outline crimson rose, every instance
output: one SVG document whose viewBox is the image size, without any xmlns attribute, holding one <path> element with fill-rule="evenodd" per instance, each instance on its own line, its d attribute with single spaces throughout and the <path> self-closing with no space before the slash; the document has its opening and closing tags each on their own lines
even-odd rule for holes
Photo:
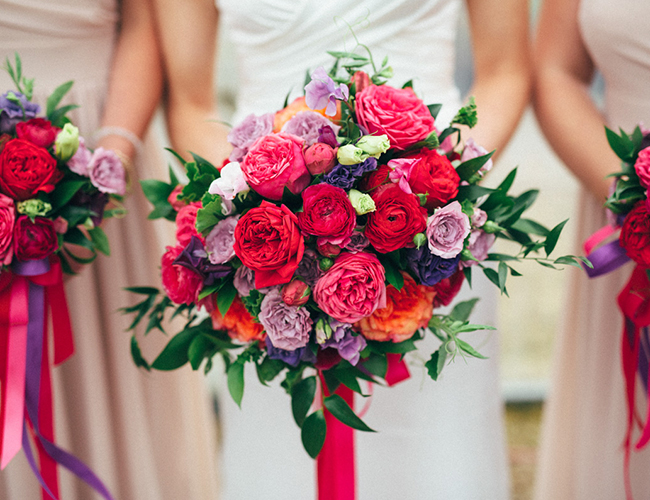
<svg viewBox="0 0 650 500">
<path fill-rule="evenodd" d="M 443 206 L 457 195 L 460 182 L 460 178 L 456 171 L 449 160 L 445 156 L 441 155 L 434 150 L 423 148 L 421 151 L 407 157 L 421 159 L 412 168 L 409 179 L 409 184 L 413 192 L 417 194 L 428 194 L 425 206 L 430 212 L 435 208 Z"/>
<path fill-rule="evenodd" d="M 650 267 L 650 215 L 644 202 L 638 202 L 625 219 L 621 231 L 619 240 L 621 247 L 625 249 L 628 256 L 638 264 L 644 267 Z"/>
<path fill-rule="evenodd" d="M 174 264 L 175 259 L 182 253 L 184 247 L 179 245 L 175 247 L 167 247 L 166 253 L 162 255 L 161 264 L 161 269 L 162 285 L 165 292 L 172 301 L 177 304 L 193 304 L 198 298 L 199 293 L 202 287 L 203 279 L 199 274 L 181 265 Z"/>
<path fill-rule="evenodd" d="M 31 198 L 39 191 L 50 192 L 54 190 L 55 184 L 62 178 L 62 173 L 58 170 L 56 161 L 46 150 L 31 143 L 20 139 L 13 139 L 6 143 L 0 154 L 0 191 L 5 194 L 19 201 Z"/>
<path fill-rule="evenodd" d="M 257 289 L 286 283 L 290 281 L 304 253 L 304 241 L 299 229 L 297 217 L 284 205 L 279 207 L 264 200 L 260 206 L 249 211 L 240 218 L 235 229 L 235 238 L 234 251 L 245 266 L 255 271 L 255 285 Z"/>
<path fill-rule="evenodd" d="M 329 243 L 343 247 L 349 242 L 349 238 L 356 226 L 356 213 L 345 191 L 341 188 L 325 183 L 310 186 L 302 192 L 303 204 L 303 211 L 298 213 L 298 222 L 301 230 L 307 234 L 317 236 L 319 243 Z"/>
<path fill-rule="evenodd" d="M 415 234 L 425 231 L 427 213 L 425 208 L 420 205 L 418 197 L 413 194 L 407 194 L 396 184 L 390 184 L 381 186 L 370 194 L 376 205 L 376 210 L 369 213 L 365 231 L 365 235 L 376 250 L 381 253 L 387 253 L 408 246 L 413 246 L 412 240 Z"/>
<path fill-rule="evenodd" d="M 41 118 L 34 118 L 24 122 L 18 122 L 16 125 L 16 134 L 18 138 L 32 143 L 36 146 L 47 148 L 52 145 L 58 135 L 59 129 L 53 126 L 48 120 Z"/>
<path fill-rule="evenodd" d="M 19 261 L 38 260 L 45 258 L 56 251 L 58 247 L 58 240 L 54 225 L 52 220 L 42 217 L 35 217 L 33 224 L 28 216 L 24 215 L 19 217 L 16 221 L 14 229 L 14 255 Z"/>
</svg>

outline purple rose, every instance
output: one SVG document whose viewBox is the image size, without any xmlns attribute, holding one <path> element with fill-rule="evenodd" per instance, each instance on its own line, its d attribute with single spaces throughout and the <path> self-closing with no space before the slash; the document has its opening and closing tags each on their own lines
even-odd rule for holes
<svg viewBox="0 0 650 500">
<path fill-rule="evenodd" d="M 349 97 L 349 89 L 345 84 L 341 84 L 337 87 L 335 83 L 327 73 L 323 67 L 319 67 L 311 73 L 311 80 L 305 87 L 305 102 L 310 109 L 319 110 L 326 108 L 325 114 L 329 116 L 335 116 L 337 108 L 336 100 L 343 100 L 347 101 Z"/>
<path fill-rule="evenodd" d="M 223 264 L 229 261 L 235 256 L 234 249 L 234 244 L 235 240 L 234 233 L 235 227 L 239 219 L 239 215 L 235 216 L 229 217 L 218 222 L 209 233 L 205 240 L 205 245 L 211 264 Z"/>
<path fill-rule="evenodd" d="M 366 341 L 361 335 L 357 335 L 351 330 L 352 325 L 329 318 L 329 325 L 332 331 L 330 338 L 321 343 L 321 348 L 335 348 L 343 359 L 347 360 L 350 364 L 355 365 L 359 362 L 361 352 L 367 345 Z M 319 322 L 316 329 L 317 338 L 322 337 L 323 333 L 322 329 L 323 323 Z M 326 318 L 324 321 L 328 321 Z"/>
<path fill-rule="evenodd" d="M 487 150 L 475 142 L 472 138 L 468 138 L 465 144 L 460 160 L 462 162 L 464 162 L 474 158 L 488 154 Z M 480 168 L 479 173 L 483 175 L 492 169 L 493 163 L 492 159 L 490 159 Z"/>
<path fill-rule="evenodd" d="M 261 305 L 261 310 L 258 317 L 274 347 L 288 351 L 292 351 L 307 346 L 313 323 L 308 310 L 304 308 L 289 306 L 282 300 L 281 292 L 277 287 L 265 295 Z"/>
<path fill-rule="evenodd" d="M 350 241 L 345 249 L 352 253 L 357 253 L 363 251 L 370 243 L 368 239 L 363 232 L 356 230 L 350 235 Z"/>
<path fill-rule="evenodd" d="M 237 269 L 234 276 L 234 285 L 240 296 L 245 297 L 250 295 L 251 290 L 255 289 L 254 278 L 254 271 L 243 265 Z"/>
<path fill-rule="evenodd" d="M 20 105 L 10 101 L 7 97 L 10 92 L 0 95 L 0 133 L 4 133 L 13 134 L 17 123 L 23 121 L 36 117 L 40 110 L 40 106 L 27 100 L 25 96 L 19 92 L 13 90 L 12 94 L 20 101 Z"/>
<path fill-rule="evenodd" d="M 229 161 L 240 162 L 248 151 L 248 148 L 260 137 L 272 133 L 274 114 L 269 113 L 259 116 L 252 114 L 248 115 L 243 121 L 232 129 L 226 138 L 234 147 L 229 157 Z"/>
<path fill-rule="evenodd" d="M 207 253 L 200 239 L 196 236 L 192 235 L 190 241 L 174 261 L 173 264 L 182 266 L 193 271 L 202 277 L 205 286 L 209 286 L 214 285 L 215 281 L 226 276 L 231 272 L 232 268 L 226 265 L 212 264 L 208 259 Z"/>
<path fill-rule="evenodd" d="M 495 242 L 496 238 L 495 234 L 489 234 L 481 230 L 473 230 L 470 235 L 468 248 L 472 255 L 478 261 L 470 260 L 460 262 L 460 268 L 468 267 L 474 265 L 478 262 L 484 261 L 487 258 L 489 250 Z"/>
<path fill-rule="evenodd" d="M 89 164 L 93 153 L 85 146 L 85 141 L 83 137 L 79 137 L 79 146 L 75 154 L 68 160 L 67 164 L 71 171 L 77 174 L 85 177 L 89 177 Z"/>
<path fill-rule="evenodd" d="M 470 222 L 468 216 L 462 212 L 461 204 L 457 201 L 456 201 L 436 210 L 434 214 L 428 218 L 426 231 L 430 252 L 445 259 L 453 258 L 462 251 L 465 238 L 470 234 Z"/>
<path fill-rule="evenodd" d="M 124 195 L 126 191 L 126 176 L 124 168 L 120 159 L 113 151 L 99 147 L 93 153 L 88 166 L 90 181 L 101 192 L 113 194 Z"/>
<path fill-rule="evenodd" d="M 288 120 L 282 128 L 282 132 L 290 133 L 304 139 L 306 148 L 318 142 L 319 137 L 323 128 L 327 127 L 331 128 L 334 134 L 338 133 L 339 127 L 320 114 L 312 111 L 304 111 L 296 113 L 290 120 Z"/>
<path fill-rule="evenodd" d="M 316 361 L 316 357 L 308 347 L 299 348 L 292 351 L 277 348 L 273 345 L 268 336 L 265 339 L 267 350 L 267 354 L 270 359 L 276 359 L 285 362 L 291 366 L 296 367 L 302 361 L 313 363 Z"/>
<path fill-rule="evenodd" d="M 319 266 L 319 261 L 317 253 L 311 249 L 306 249 L 301 260 L 298 265 L 295 274 L 304 280 L 312 289 L 323 273 Z"/>
<path fill-rule="evenodd" d="M 417 277 L 420 283 L 426 286 L 433 286 L 442 280 L 451 277 L 458 269 L 460 258 L 460 254 L 453 258 L 449 259 L 444 259 L 436 255 L 433 255 L 425 245 L 417 249 L 407 249 L 406 254 L 407 265 Z"/>
</svg>

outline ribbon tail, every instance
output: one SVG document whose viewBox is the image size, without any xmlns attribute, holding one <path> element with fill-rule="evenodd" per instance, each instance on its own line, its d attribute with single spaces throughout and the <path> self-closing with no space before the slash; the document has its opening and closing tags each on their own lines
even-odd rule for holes
<svg viewBox="0 0 650 500">
<path fill-rule="evenodd" d="M 324 445 L 317 459 L 318 500 L 355 500 L 356 494 L 354 435 L 354 430 L 341 422 L 324 408 L 324 412 L 327 429 Z M 354 394 L 352 390 L 341 384 L 335 393 L 341 396 L 353 409 L 354 399 Z M 328 389 L 321 375 L 321 380 L 324 394 L 328 396 Z"/>
<path fill-rule="evenodd" d="M 40 484 L 43 492 L 43 496 L 44 500 L 57 500 L 58 497 L 53 494 L 49 489 L 37 466 L 29 440 L 27 426 L 23 426 L 23 438 L 22 436 L 23 449 L 29 465 Z"/>
<path fill-rule="evenodd" d="M 387 369 L 386 376 L 384 377 L 388 385 L 392 387 L 392 386 L 409 378 L 411 376 L 407 365 L 400 354 L 389 353 L 386 354 L 387 362 Z"/>
<path fill-rule="evenodd" d="M 648 379 L 650 376 L 647 353 L 646 351 L 647 343 L 648 328 L 644 327 L 642 330 L 642 335 L 640 339 L 638 366 L 645 387 L 645 391 L 647 395 Z M 642 433 L 635 447 L 638 450 L 643 448 L 650 440 L 650 402 L 647 406 L 647 410 L 645 423 L 642 427 Z"/>
<path fill-rule="evenodd" d="M 633 498 L 631 486 L 630 471 L 630 459 L 632 443 L 632 433 L 634 425 L 635 397 L 635 384 L 639 346 L 638 335 L 634 324 L 629 318 L 625 318 L 625 322 L 624 331 L 622 337 L 622 358 L 627 400 L 627 425 L 624 446 L 624 477 L 626 497 L 629 500 Z"/>
</svg>

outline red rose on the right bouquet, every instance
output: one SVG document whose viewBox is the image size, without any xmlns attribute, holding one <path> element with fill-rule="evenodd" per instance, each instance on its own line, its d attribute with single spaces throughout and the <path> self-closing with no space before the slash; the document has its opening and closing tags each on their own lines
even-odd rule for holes
<svg viewBox="0 0 650 500">
<path fill-rule="evenodd" d="M 8 196 L 19 201 L 25 200 L 33 197 L 37 192 L 42 191 L 48 193 L 54 190 L 55 185 L 61 178 L 63 174 L 58 170 L 56 161 L 46 150 L 31 143 L 20 139 L 13 139 L 6 143 L 0 154 L 0 191 Z"/>
<path fill-rule="evenodd" d="M 425 206 L 429 211 L 445 205 L 458 194 L 458 189 L 460 182 L 460 178 L 450 161 L 444 156 L 433 150 L 422 148 L 419 153 L 408 156 L 408 158 L 416 158 L 420 160 L 412 168 L 409 180 L 409 184 L 414 193 L 419 194 L 428 194 Z"/>
<path fill-rule="evenodd" d="M 625 219 L 621 231 L 619 241 L 621 247 L 625 249 L 628 256 L 638 264 L 644 267 L 650 267 L 650 214 L 647 210 L 645 202 L 638 202 Z"/>
<path fill-rule="evenodd" d="M 18 218 L 15 224 L 14 231 L 14 255 L 20 261 L 35 260 L 39 260 L 44 258 L 55 252 L 58 247 L 58 238 L 55 230 L 53 220 L 42 217 L 35 217 L 33 224 L 28 216 L 24 215 Z"/>
</svg>

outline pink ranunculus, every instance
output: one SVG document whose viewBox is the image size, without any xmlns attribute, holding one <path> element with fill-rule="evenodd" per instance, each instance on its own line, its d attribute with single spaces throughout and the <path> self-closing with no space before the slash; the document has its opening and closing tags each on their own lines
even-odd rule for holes
<svg viewBox="0 0 650 500">
<path fill-rule="evenodd" d="M 176 219 L 176 237 L 178 244 L 184 247 L 190 242 L 192 236 L 197 236 L 204 244 L 205 240 L 201 234 L 199 234 L 196 228 L 196 219 L 198 210 L 202 208 L 200 202 L 195 202 L 181 208 L 178 213 Z"/>
<path fill-rule="evenodd" d="M 319 280 L 314 287 L 313 294 L 314 299 L 320 308 L 327 314 L 339 321 L 346 323 L 354 323 L 371 314 L 378 308 L 386 307 L 385 271 L 375 255 L 364 252 L 353 254 L 344 251 L 336 260 L 334 264 Z"/>
<path fill-rule="evenodd" d="M 337 148 L 334 148 L 327 144 L 318 142 L 306 148 L 303 154 L 305 161 L 307 170 L 314 176 L 320 174 L 327 174 L 333 169 L 337 162 Z"/>
<path fill-rule="evenodd" d="M 99 147 L 93 153 L 88 166 L 90 180 L 93 185 L 102 192 L 112 194 L 124 195 L 126 192 L 126 173 L 122 162 L 116 154 L 112 151 Z"/>
<path fill-rule="evenodd" d="M 14 201 L 10 197 L 0 194 L 0 264 L 5 265 L 9 265 L 12 259 L 13 253 L 13 249 L 12 245 L 14 226 L 16 217 Z"/>
<path fill-rule="evenodd" d="M 232 216 L 218 222 L 210 232 L 205 239 L 205 248 L 208 253 L 209 259 L 212 264 L 222 264 L 227 262 L 235 256 L 234 247 L 235 238 L 234 237 L 234 231 L 240 215 Z"/>
<path fill-rule="evenodd" d="M 267 135 L 258 139 L 251 147 L 241 163 L 241 169 L 248 184 L 259 194 L 272 200 L 281 200 L 285 186 L 294 194 L 299 194 L 309 184 L 311 177 L 306 167 L 302 153 L 303 139 L 286 133 L 279 133 Z"/>
<path fill-rule="evenodd" d="M 173 247 L 167 247 L 166 253 L 162 255 L 161 264 L 161 269 L 162 285 L 165 292 L 172 302 L 179 304 L 192 304 L 196 302 L 200 291 L 202 287 L 203 279 L 199 274 L 183 266 L 174 264 L 175 259 L 180 255 L 184 247 L 180 245 Z"/>
<path fill-rule="evenodd" d="M 387 134 L 392 148 L 402 150 L 413 144 L 425 139 L 434 129 L 434 120 L 424 102 L 417 97 L 411 88 L 399 89 L 386 85 L 370 85 L 361 92 L 356 94 L 356 112 L 359 122 L 369 133 L 378 135 Z"/>
<path fill-rule="evenodd" d="M 650 147 L 648 147 L 639 151 L 638 157 L 634 165 L 635 170 L 639 178 L 640 183 L 644 188 L 648 188 L 650 185 Z"/>
<path fill-rule="evenodd" d="M 71 171 L 81 176 L 88 177 L 90 173 L 88 167 L 93 153 L 86 147 L 83 137 L 79 137 L 79 146 L 75 154 L 68 160 L 67 164 Z"/>
<path fill-rule="evenodd" d="M 464 241 L 470 232 L 470 222 L 468 216 L 462 212 L 461 204 L 457 201 L 454 201 L 446 206 L 436 210 L 434 214 L 428 218 L 426 231 L 429 249 L 433 255 L 437 255 L 445 259 L 455 258 L 463 249 Z"/>
</svg>

